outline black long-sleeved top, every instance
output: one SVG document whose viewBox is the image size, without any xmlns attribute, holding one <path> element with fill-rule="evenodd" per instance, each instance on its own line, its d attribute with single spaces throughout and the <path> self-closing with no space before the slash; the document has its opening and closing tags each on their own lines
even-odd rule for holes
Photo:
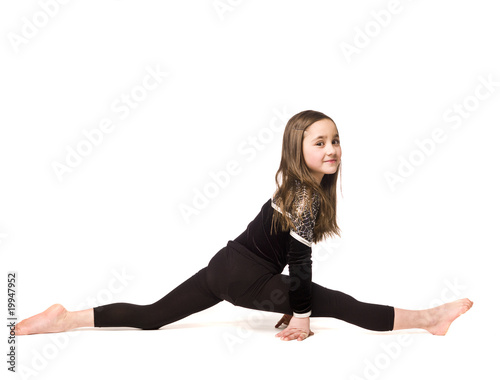
<svg viewBox="0 0 500 380">
<path fill-rule="evenodd" d="M 289 297 L 291 307 L 296 317 L 308 317 L 311 313 L 312 295 L 311 297 L 312 269 L 311 249 L 313 238 L 313 230 L 320 205 L 318 193 L 313 193 L 312 199 L 308 194 L 305 186 L 296 179 L 293 209 L 289 215 L 293 223 L 294 227 L 287 231 L 275 232 L 271 233 L 273 208 L 282 213 L 282 211 L 277 205 L 275 195 L 264 204 L 259 213 L 242 234 L 237 237 L 234 241 L 244 246 L 257 255 L 273 263 L 282 271 L 288 263 L 291 282 Z M 312 205 L 312 212 L 309 210 Z"/>
</svg>

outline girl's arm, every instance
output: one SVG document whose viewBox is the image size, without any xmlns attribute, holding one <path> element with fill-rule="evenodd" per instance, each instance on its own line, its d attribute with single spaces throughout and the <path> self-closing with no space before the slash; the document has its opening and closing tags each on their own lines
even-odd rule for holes
<svg viewBox="0 0 500 380">
<path fill-rule="evenodd" d="M 312 309 L 312 245 L 314 234 L 315 221 L 319 211 L 319 200 L 316 193 L 311 198 L 309 193 L 298 181 L 292 210 L 290 214 L 293 226 L 290 230 L 287 251 L 290 283 L 289 298 L 290 306 L 293 312 L 293 317 L 289 319 L 287 328 L 276 335 L 286 340 L 295 339 L 302 340 L 311 335 L 310 328 L 309 319 Z"/>
<path fill-rule="evenodd" d="M 312 254 L 311 243 L 299 236 L 297 237 L 289 236 L 288 260 L 290 283 L 289 297 L 290 301 L 290 305 L 293 311 L 293 316 L 303 318 L 310 316 L 312 308 Z"/>
</svg>

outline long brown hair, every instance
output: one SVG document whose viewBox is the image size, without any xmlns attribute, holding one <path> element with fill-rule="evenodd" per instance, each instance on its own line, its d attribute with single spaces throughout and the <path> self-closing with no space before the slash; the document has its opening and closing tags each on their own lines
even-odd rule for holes
<svg viewBox="0 0 500 380">
<path fill-rule="evenodd" d="M 293 227 L 292 221 L 287 214 L 291 212 L 294 199 L 295 181 L 299 180 L 307 189 L 312 200 L 313 192 L 319 194 L 320 208 L 314 229 L 314 244 L 329 236 L 340 235 L 340 229 L 337 224 L 336 217 L 336 186 L 341 166 L 341 162 L 335 174 L 325 174 L 320 184 L 316 182 L 305 162 L 302 150 L 304 131 L 311 125 L 319 120 L 328 119 L 335 123 L 330 117 L 318 111 L 306 110 L 293 116 L 286 125 L 283 137 L 282 152 L 280 165 L 275 177 L 277 189 L 274 195 L 283 214 L 274 209 L 272 220 L 272 230 L 280 226 L 282 230 L 287 230 Z"/>
</svg>

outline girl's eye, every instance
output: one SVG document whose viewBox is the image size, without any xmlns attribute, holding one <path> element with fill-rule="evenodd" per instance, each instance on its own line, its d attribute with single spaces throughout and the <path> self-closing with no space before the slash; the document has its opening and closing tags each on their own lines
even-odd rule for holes
<svg viewBox="0 0 500 380">
<path fill-rule="evenodd" d="M 340 141 L 337 139 L 336 139 L 331 142 L 333 143 L 331 144 L 336 145 L 340 144 Z M 324 142 L 317 142 L 316 145 L 319 146 L 323 146 L 324 144 Z"/>
</svg>

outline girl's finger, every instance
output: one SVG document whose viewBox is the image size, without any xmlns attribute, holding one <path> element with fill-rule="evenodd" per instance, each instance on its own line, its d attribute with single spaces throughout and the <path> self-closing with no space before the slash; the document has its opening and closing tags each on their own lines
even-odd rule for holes
<svg viewBox="0 0 500 380">
<path fill-rule="evenodd" d="M 301 333 L 297 339 L 299 341 L 301 341 L 307 339 L 309 335 L 305 332 Z"/>
<path fill-rule="evenodd" d="M 283 339 L 286 340 L 294 340 L 298 338 L 302 332 L 298 331 L 290 331 L 289 333 L 284 335 Z"/>
<path fill-rule="evenodd" d="M 286 333 L 287 335 L 289 331 L 287 331 L 286 329 L 281 331 L 274 336 L 279 337 L 281 337 L 285 335 Z"/>
<path fill-rule="evenodd" d="M 298 333 L 292 333 L 294 334 L 290 334 L 287 339 L 288 340 L 296 340 L 300 334 Z"/>
</svg>

